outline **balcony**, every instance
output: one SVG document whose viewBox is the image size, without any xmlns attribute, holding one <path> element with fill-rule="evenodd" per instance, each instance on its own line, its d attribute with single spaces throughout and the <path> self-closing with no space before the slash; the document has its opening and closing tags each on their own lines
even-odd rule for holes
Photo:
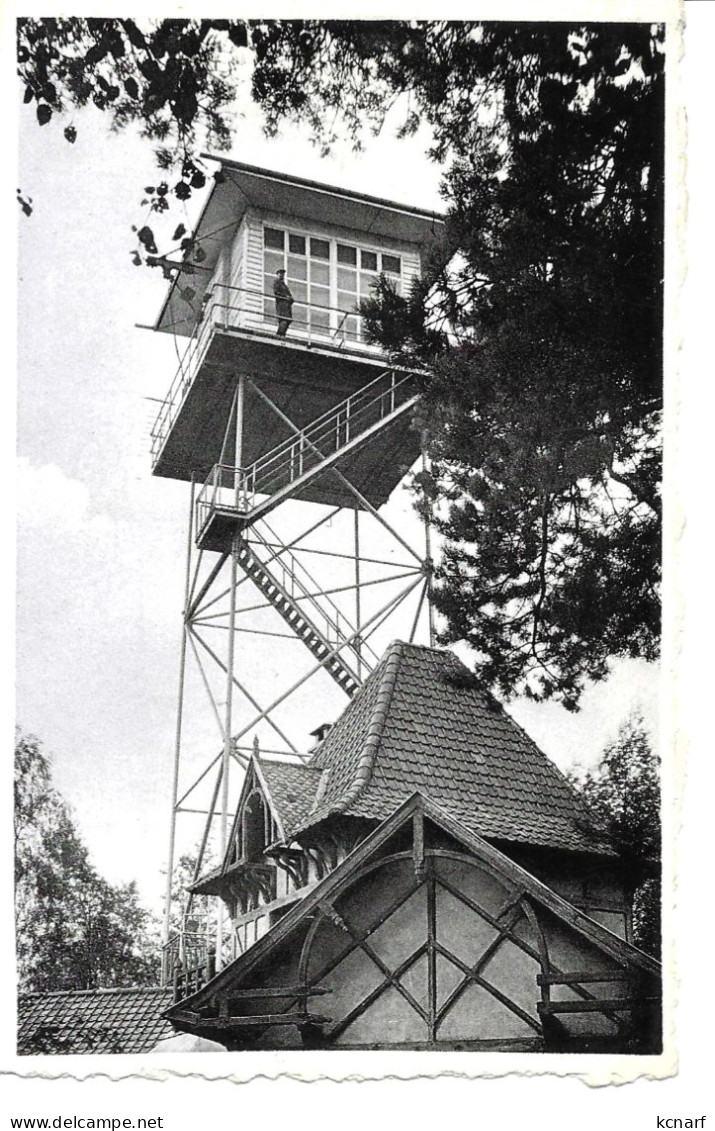
<svg viewBox="0 0 715 1131">
<path fill-rule="evenodd" d="M 211 349 L 216 337 L 233 337 L 244 343 L 252 341 L 252 346 L 242 351 L 253 366 L 265 363 L 267 345 L 275 368 L 275 349 L 283 347 L 291 356 L 285 357 L 285 365 L 303 373 L 306 367 L 296 359 L 296 351 L 310 350 L 322 356 L 338 356 L 380 364 L 381 350 L 366 341 L 361 317 L 355 312 L 303 302 L 294 304 L 292 321 L 285 337 L 278 337 L 274 295 L 246 288 L 215 285 L 205 295 L 193 334 L 184 352 L 168 393 L 161 406 L 151 430 L 151 452 L 153 469 L 157 470 L 165 445 L 202 368 L 217 351 Z M 230 355 L 224 347 L 222 361 Z"/>
</svg>

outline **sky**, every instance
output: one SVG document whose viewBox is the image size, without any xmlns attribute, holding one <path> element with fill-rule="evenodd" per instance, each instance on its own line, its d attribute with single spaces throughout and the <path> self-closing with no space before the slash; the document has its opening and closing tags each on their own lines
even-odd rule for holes
<svg viewBox="0 0 715 1131">
<path fill-rule="evenodd" d="M 77 142 L 69 146 L 57 121 L 40 130 L 26 107 L 20 114 L 19 186 L 34 201 L 32 217 L 19 216 L 17 484 L 18 506 L 17 659 L 17 719 L 23 729 L 38 736 L 52 756 L 55 783 L 72 808 L 97 868 L 114 883 L 137 879 L 142 897 L 158 910 L 167 848 L 188 498 L 187 484 L 151 477 L 148 432 L 158 399 L 166 393 L 177 366 L 172 338 L 136 327 L 154 322 L 167 287 L 159 273 L 131 265 L 132 225 L 142 222 L 141 187 L 157 180 L 150 146 L 130 131 L 110 136 L 103 116 L 91 109 L 76 116 Z M 250 109 L 238 120 L 232 158 L 430 209 L 440 208 L 440 170 L 425 158 L 426 136 L 397 142 L 388 129 L 359 156 L 339 145 L 330 158 L 322 158 L 299 129 L 270 141 L 263 136 L 257 114 Z M 654 734 L 658 723 L 658 670 L 642 663 L 618 661 L 608 682 L 587 690 L 580 713 L 571 715 L 558 705 L 512 701 L 509 711 L 562 769 L 593 765 L 631 711 L 640 709 Z M 189 718 L 190 742 L 207 742 L 203 725 Z M 389 505 L 409 523 L 405 497 Z M 326 717 L 334 717 L 339 705 L 334 696 L 326 705 Z"/>
</svg>

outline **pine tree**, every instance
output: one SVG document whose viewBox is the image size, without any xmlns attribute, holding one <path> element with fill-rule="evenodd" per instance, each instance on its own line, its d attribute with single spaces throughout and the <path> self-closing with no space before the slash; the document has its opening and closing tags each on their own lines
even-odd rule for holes
<svg viewBox="0 0 715 1131">
<path fill-rule="evenodd" d="M 637 878 L 633 896 L 633 924 L 635 945 L 660 958 L 661 942 L 660 908 L 661 900 L 660 863 L 661 859 L 660 776 L 659 760 L 653 749 L 641 716 L 637 714 L 628 718 L 620 728 L 616 740 L 606 748 L 596 769 L 584 774 L 571 774 L 571 780 L 597 824 L 610 829 L 627 869 Z"/>
</svg>

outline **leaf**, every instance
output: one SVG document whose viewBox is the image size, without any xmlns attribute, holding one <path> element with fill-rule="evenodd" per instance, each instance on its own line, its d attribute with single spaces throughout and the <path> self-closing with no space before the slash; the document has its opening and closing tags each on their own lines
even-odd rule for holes
<svg viewBox="0 0 715 1131">
<path fill-rule="evenodd" d="M 193 288 L 187 286 L 187 287 L 182 288 L 180 292 L 181 296 L 187 303 L 191 303 L 196 296 L 196 293 Z"/>
<path fill-rule="evenodd" d="M 70 125 L 64 128 L 64 137 L 69 143 L 74 144 L 76 140 L 77 136 L 77 132 L 75 127 Z"/>
<path fill-rule="evenodd" d="M 135 79 L 130 76 L 124 81 L 125 88 L 130 98 L 136 100 L 139 96 L 139 87 Z"/>
<path fill-rule="evenodd" d="M 141 258 L 138 252 L 134 252 L 132 256 L 132 261 L 135 266 L 141 266 L 142 262 Z"/>
<path fill-rule="evenodd" d="M 145 225 L 138 231 L 137 236 L 138 239 L 149 253 L 156 254 L 157 250 L 152 229 Z"/>
<path fill-rule="evenodd" d="M 174 241 L 180 239 L 186 233 L 186 229 L 183 224 L 179 224 L 174 233 L 172 238 Z"/>
<path fill-rule="evenodd" d="M 174 188 L 174 192 L 179 200 L 187 200 L 191 195 L 191 187 L 183 181 L 179 181 Z"/>
<path fill-rule="evenodd" d="M 33 93 L 32 89 L 28 86 L 26 86 L 23 99 L 24 103 L 27 104 L 32 101 L 33 97 Z"/>
<path fill-rule="evenodd" d="M 41 126 L 49 123 L 52 117 L 52 110 L 50 106 L 44 103 L 38 103 L 36 111 L 38 121 Z"/>
<path fill-rule="evenodd" d="M 248 36 L 246 27 L 243 21 L 232 25 L 228 30 L 228 37 L 233 45 L 240 48 L 248 46 Z"/>
<path fill-rule="evenodd" d="M 192 175 L 190 183 L 192 188 L 197 189 L 204 187 L 206 180 L 205 175 L 200 171 L 198 170 Z"/>
<path fill-rule="evenodd" d="M 141 50 L 146 50 L 147 46 L 145 38 L 143 34 L 139 29 L 133 20 L 122 20 L 122 29 L 132 45 Z"/>
<path fill-rule="evenodd" d="M 194 258 L 197 263 L 203 262 L 206 258 L 206 252 L 201 246 L 197 246 L 194 252 Z"/>
</svg>

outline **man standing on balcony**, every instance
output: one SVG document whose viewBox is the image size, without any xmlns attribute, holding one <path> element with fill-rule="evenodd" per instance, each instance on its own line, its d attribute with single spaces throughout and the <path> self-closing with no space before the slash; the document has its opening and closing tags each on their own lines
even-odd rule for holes
<svg viewBox="0 0 715 1131">
<path fill-rule="evenodd" d="M 273 291 L 275 298 L 276 312 L 278 323 L 277 332 L 278 336 L 284 337 L 292 320 L 293 296 L 285 281 L 285 270 L 279 269 L 276 273 L 276 278 L 273 285 Z"/>
</svg>

